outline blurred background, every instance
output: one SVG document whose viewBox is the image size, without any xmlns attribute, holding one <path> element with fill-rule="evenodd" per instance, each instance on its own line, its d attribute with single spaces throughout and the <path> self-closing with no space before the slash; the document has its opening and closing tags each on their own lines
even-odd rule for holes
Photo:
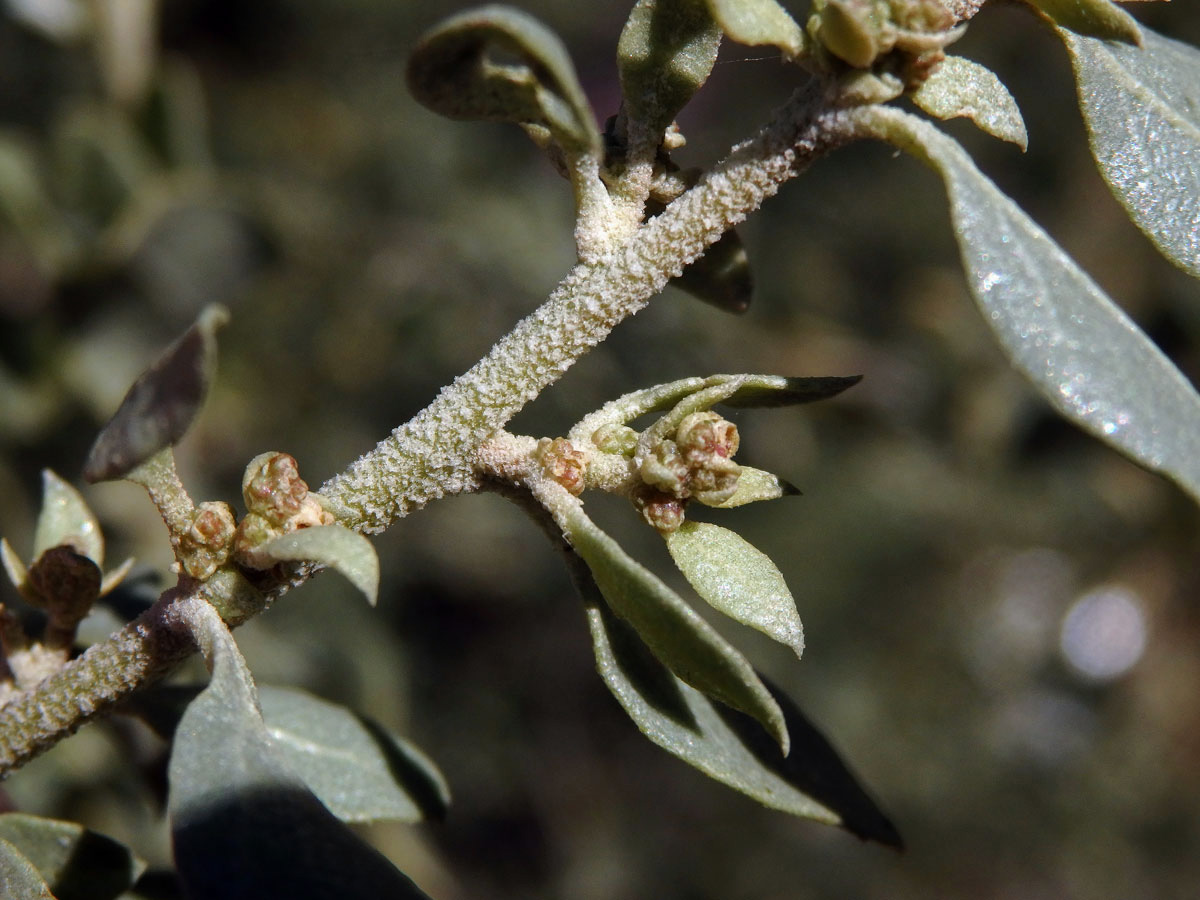
<svg viewBox="0 0 1200 900">
<path fill-rule="evenodd" d="M 671 288 L 517 418 L 515 430 L 555 436 L 606 400 L 633 389 L 694 374 L 746 371 L 807 375 L 863 373 L 863 383 L 837 400 L 800 409 L 740 412 L 741 461 L 780 473 L 805 495 L 718 515 L 778 562 L 797 598 L 809 644 L 803 662 L 752 631 L 719 627 L 812 715 L 894 819 L 909 845 L 902 855 L 758 806 L 663 753 L 641 737 L 596 677 L 583 615 L 556 555 L 516 509 L 491 496 L 439 502 L 376 539 L 384 567 L 380 607 L 371 611 L 336 577 L 319 577 L 237 632 L 256 677 L 348 703 L 406 734 L 440 763 L 455 797 L 445 822 L 370 828 L 368 835 L 436 899 L 783 898 L 1192 898 L 1200 884 L 1200 515 L 1182 493 L 1062 422 L 1004 362 L 967 294 L 936 176 L 883 146 L 863 144 L 818 163 L 741 228 L 759 285 L 749 312 L 732 318 Z M 86 449 L 137 373 L 211 301 L 229 306 L 215 394 L 177 454 L 193 496 L 239 503 L 241 469 L 255 453 L 288 450 L 314 488 L 419 409 L 549 292 L 573 262 L 569 189 L 517 128 L 440 120 L 408 99 L 404 58 L 419 33 L 456 7 L 395 1 L 5 0 L 0 20 L 0 533 L 27 553 L 46 466 L 77 484 Z M 1200 381 L 1200 285 L 1165 263 L 1126 218 L 1092 167 L 1065 55 L 1055 38 L 1018 5 L 984 10 L 956 50 L 997 70 L 1024 110 L 1031 143 L 1025 155 L 956 121 L 945 126 L 1162 346 L 1194 382 Z M 127 842 L 158 866 L 170 864 L 161 811 L 163 747 L 135 722 L 93 724 L 3 784 L 7 807 L 77 820 Z M 710 166 L 788 96 L 799 76 L 766 50 L 726 46 L 709 83 L 681 118 L 684 166 Z M 617 109 L 615 44 L 630 3 L 523 2 L 564 37 L 601 121 Z M 113 483 L 83 489 L 105 526 L 111 561 L 137 556 L 136 589 L 152 598 L 165 582 L 170 555 L 163 527 L 139 488 Z M 588 504 L 634 554 L 670 578 L 662 543 L 620 502 Z M 1200 44 L 1200 7 L 1180 2 L 1131 4 L 1131 11 L 1165 34 Z M 100 611 L 84 633 L 94 641 L 116 626 L 116 613 Z"/>
</svg>

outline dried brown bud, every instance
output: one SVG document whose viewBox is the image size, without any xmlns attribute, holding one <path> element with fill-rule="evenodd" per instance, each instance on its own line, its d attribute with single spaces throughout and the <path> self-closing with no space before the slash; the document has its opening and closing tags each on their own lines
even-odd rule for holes
<svg viewBox="0 0 1200 900">
<path fill-rule="evenodd" d="M 648 524 L 663 534 L 673 533 L 684 523 L 686 501 L 646 486 L 643 486 L 635 491 L 632 498 L 635 506 Z"/>
<path fill-rule="evenodd" d="M 534 454 L 541 463 L 544 475 L 561 485 L 572 494 L 577 496 L 583 491 L 585 484 L 586 460 L 585 454 L 575 449 L 571 442 L 563 438 L 541 440 Z"/>
<path fill-rule="evenodd" d="M 300 512 L 303 503 L 308 494 L 308 486 L 299 475 L 297 461 L 287 453 L 271 452 L 256 456 L 247 467 L 243 481 L 243 495 L 248 510 L 262 516 L 277 525 L 282 525 Z"/>
<path fill-rule="evenodd" d="M 181 563 L 185 572 L 192 577 L 201 580 L 207 579 L 222 565 L 227 561 L 232 550 L 234 537 L 237 526 L 233 512 L 226 503 L 208 501 L 199 505 L 190 529 L 181 539 L 180 553 Z"/>
</svg>

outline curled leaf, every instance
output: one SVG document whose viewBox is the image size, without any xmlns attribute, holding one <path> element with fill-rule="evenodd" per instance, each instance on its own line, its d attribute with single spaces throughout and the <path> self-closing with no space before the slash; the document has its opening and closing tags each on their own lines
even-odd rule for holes
<svg viewBox="0 0 1200 900">
<path fill-rule="evenodd" d="M 124 845 L 75 823 L 19 813 L 0 814 L 0 839 L 14 847 L 35 867 L 40 876 L 58 898 L 116 898 L 131 887 L 147 866 Z M 5 892 L 4 897 L 23 897 L 27 895 Z"/>
<path fill-rule="evenodd" d="M 546 127 L 567 153 L 600 152 L 600 139 L 591 109 L 566 50 L 559 38 L 532 16 L 510 7 L 490 4 L 452 17 L 425 34 L 410 58 L 407 71 L 408 86 L 416 99 L 431 110 L 451 118 L 495 120 Z M 516 62 L 502 61 L 507 57 L 516 57 Z"/>
<path fill-rule="evenodd" d="M 662 581 L 627 555 L 616 542 L 592 522 L 577 504 L 567 514 L 567 535 L 576 553 L 585 561 L 601 594 L 614 612 L 630 624 L 654 654 L 673 674 L 702 692 L 757 719 L 777 741 L 786 756 L 789 740 L 781 711 L 747 660 Z"/>
<path fill-rule="evenodd" d="M 721 33 L 705 0 L 638 0 L 621 34 L 618 45 L 618 65 L 626 115 L 637 121 L 650 133 L 660 138 L 679 112 L 708 78 L 717 57 Z"/>
<path fill-rule="evenodd" d="M 773 0 L 707 0 L 713 15 L 723 31 L 731 40 L 744 45 L 774 45 L 791 57 L 798 57 L 805 50 L 805 36 L 802 29 L 785 9 Z"/>
<path fill-rule="evenodd" d="M 450 801 L 449 788 L 437 767 L 416 747 L 390 733 L 380 725 L 345 708 L 294 689 L 263 687 L 259 691 L 262 714 L 274 747 L 284 764 L 297 774 L 330 811 L 344 822 L 363 822 L 387 820 L 411 822 L 443 816 Z"/>
<path fill-rule="evenodd" d="M 379 579 L 379 561 L 373 546 L 365 537 L 343 526 L 334 524 L 305 528 L 273 538 L 257 549 L 263 558 L 280 562 L 314 562 L 334 569 L 348 579 L 366 598 L 372 606 L 377 602 Z"/>
<path fill-rule="evenodd" d="M 1110 0 L 1026 0 L 1034 7 L 1055 23 L 1078 34 L 1106 40 L 1117 41 L 1138 45 L 1142 44 L 1142 31 L 1136 20 Z"/>
<path fill-rule="evenodd" d="M 1015 144 L 1023 150 L 1027 149 L 1028 140 L 1025 125 L 1015 99 L 994 73 L 982 65 L 961 57 L 947 56 L 937 67 L 916 92 L 912 94 L 912 101 L 925 112 L 942 119 L 967 117 L 986 133 Z"/>
<path fill-rule="evenodd" d="M 229 318 L 223 307 L 213 305 L 205 309 L 196 321 L 131 387 L 114 416 L 101 431 L 91 449 L 84 467 L 84 477 L 91 483 L 122 477 L 161 450 L 178 442 L 192 422 L 206 395 L 216 369 L 216 332 Z"/>
<path fill-rule="evenodd" d="M 1171 478 L 1194 497 L 1200 500 L 1200 395 L 1169 359 L 1035 223 L 978 171 L 961 146 L 928 123 L 894 109 L 863 109 L 856 113 L 867 130 L 924 160 L 942 176 L 949 194 L 952 219 L 971 290 L 986 320 L 1012 363 L 1063 416 L 1147 468 Z"/>
<path fill-rule="evenodd" d="M 1161 36 L 1147 29 L 1142 48 L 1059 32 L 1071 56 L 1091 148 L 1104 178 L 1131 218 L 1166 257 L 1193 276 L 1200 277 L 1200 49 Z"/>
<path fill-rule="evenodd" d="M 99 523 L 79 492 L 51 470 L 45 469 L 43 473 L 43 496 L 41 509 L 35 530 L 33 557 L 34 561 L 45 551 L 53 547 L 69 545 L 79 553 L 89 558 L 98 566 L 102 566 L 104 557 L 104 543 Z"/>
<path fill-rule="evenodd" d="M 687 521 L 677 530 L 664 536 L 670 553 L 677 566 L 700 596 L 717 610 L 739 622 L 762 632 L 791 648 L 799 658 L 804 650 L 803 628 L 794 600 L 782 576 L 771 560 L 734 532 L 710 523 Z"/>
<path fill-rule="evenodd" d="M 751 718 L 712 703 L 705 695 L 672 675 L 644 646 L 633 632 L 606 608 L 587 572 L 571 565 L 586 608 L 599 673 L 614 696 L 647 739 L 708 776 L 772 808 L 794 815 L 843 827 L 855 835 L 897 848 L 904 846 L 899 833 L 851 773 L 836 751 L 793 702 L 777 690 L 771 690 L 785 717 L 792 740 L 792 751 L 785 758 Z"/>
<path fill-rule="evenodd" d="M 743 465 L 739 466 L 737 485 L 733 494 L 721 503 L 711 504 L 713 508 L 729 509 L 760 501 L 776 499 L 786 495 L 794 495 L 800 493 L 797 488 L 770 472 Z"/>
</svg>

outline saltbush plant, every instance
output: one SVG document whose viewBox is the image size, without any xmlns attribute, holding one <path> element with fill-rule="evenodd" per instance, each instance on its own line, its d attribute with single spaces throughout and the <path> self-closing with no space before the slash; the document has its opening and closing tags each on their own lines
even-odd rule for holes
<svg viewBox="0 0 1200 900">
<path fill-rule="evenodd" d="M 131 562 L 107 570 L 101 525 L 78 489 L 49 469 L 31 546 L 3 541 L 3 562 L 20 600 L 3 608 L 0 767 L 11 772 L 100 715 L 133 713 L 171 741 L 167 803 L 179 889 L 188 897 L 422 897 L 427 895 L 345 823 L 441 816 L 451 801 L 446 780 L 426 754 L 376 723 L 301 690 L 256 685 L 231 631 L 327 568 L 341 574 L 374 605 L 381 573 L 370 536 L 448 496 L 493 492 L 523 509 L 561 552 L 583 602 L 599 677 L 646 738 L 708 776 L 776 810 L 842 827 L 861 837 L 900 848 L 902 836 L 819 731 L 697 608 L 699 602 L 802 655 L 806 639 L 799 609 L 774 561 L 721 519 L 723 511 L 798 493 L 781 475 L 742 463 L 739 422 L 805 413 L 791 407 L 830 401 L 859 382 L 857 373 L 700 374 L 625 392 L 557 434 L 526 436 L 508 430 L 515 415 L 671 283 L 731 313 L 747 309 L 753 284 L 749 256 L 735 227 L 817 160 L 860 140 L 884 141 L 924 162 L 942 179 L 970 293 L 1008 360 L 1062 417 L 1200 500 L 1200 396 L 1173 363 L 1051 238 L 985 176 L 939 121 L 963 117 L 991 136 L 1025 149 L 1029 139 L 1018 105 L 993 71 L 952 52 L 982 5 L 971 0 L 816 0 L 804 12 L 767 0 L 638 0 L 617 42 L 621 105 L 600 127 L 563 43 L 533 16 L 504 5 L 465 10 L 427 31 L 407 59 L 407 84 L 419 103 L 447 117 L 511 122 L 524 130 L 571 187 L 577 262 L 543 304 L 378 446 L 312 492 L 289 452 L 264 451 L 245 465 L 240 511 L 221 501 L 193 501 L 177 472 L 174 454 L 213 384 L 225 308 L 210 305 L 131 387 L 83 462 L 87 482 L 123 479 L 145 488 L 168 530 L 174 583 L 124 627 L 80 650 L 76 632 L 100 600 L 119 592 Z M 1200 278 L 1200 52 L 1147 30 L 1110 0 L 1029 0 L 1026 8 L 1058 37 L 1072 66 L 1092 151 L 1100 172 L 1137 227 L 1182 271 Z M 0 816 L 0 880 L 6 897 L 117 897 L 147 890 L 136 853 L 76 824 L 13 812 Z M 723 42 L 770 49 L 794 76 L 795 92 L 760 129 L 705 171 L 676 163 L 686 141 L 676 119 L 710 77 Z M 68 270 L 100 251 L 60 232 L 85 215 L 103 222 L 114 206 L 56 210 L 20 147 L 5 145 L 4 215 L 51 269 Z M 659 536 L 694 597 L 634 558 L 590 513 L 589 501 L 603 492 L 625 499 L 628 517 Z M 139 77 L 107 59 L 110 89 L 134 110 L 154 107 Z M 206 685 L 162 682 L 196 653 L 212 673 Z M 124 170 L 111 154 L 96 169 L 115 179 Z M 170 116 L 151 122 L 170 147 Z"/>
</svg>

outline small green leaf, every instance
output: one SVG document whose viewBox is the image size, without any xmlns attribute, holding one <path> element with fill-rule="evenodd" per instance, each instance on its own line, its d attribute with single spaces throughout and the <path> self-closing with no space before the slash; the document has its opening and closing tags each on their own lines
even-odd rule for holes
<svg viewBox="0 0 1200 900">
<path fill-rule="evenodd" d="M 1083 37 L 1060 31 L 1071 57 L 1078 85 L 1079 101 L 1087 125 L 1091 149 L 1099 165 L 1100 172 L 1135 224 L 1152 240 L 1162 254 L 1194 277 L 1200 277 L 1200 50 L 1145 30 L 1145 45 L 1140 48 Z"/>
<path fill-rule="evenodd" d="M 84 478 L 90 482 L 105 481 L 121 477 L 163 449 L 177 443 L 190 425 L 206 396 L 216 368 L 216 332 L 228 319 L 228 312 L 220 306 L 210 306 L 203 311 L 197 320 L 132 386 L 115 414 L 98 436 L 89 453 L 84 469 Z"/>
<path fill-rule="evenodd" d="M 631 630 L 606 609 L 594 583 L 573 564 L 572 569 L 584 599 L 598 668 L 604 682 L 647 739 L 708 776 L 770 807 L 791 814 L 843 827 L 855 835 L 898 848 L 904 846 L 899 833 L 857 781 L 828 741 L 787 697 L 777 690 L 772 693 L 784 713 L 792 742 L 792 752 L 785 758 L 752 719 L 711 703 L 706 696 L 675 677 L 651 655 Z"/>
<path fill-rule="evenodd" d="M 717 58 L 721 34 L 705 0 L 638 0 L 620 36 L 617 53 L 621 86 L 627 116 L 636 120 L 652 134 L 659 137 L 709 76 Z"/>
<path fill-rule="evenodd" d="M 276 561 L 315 562 L 334 569 L 348 579 L 366 598 L 373 607 L 377 602 L 379 579 L 379 564 L 377 555 L 370 541 L 363 536 L 341 525 L 326 525 L 305 528 L 268 540 L 260 549 L 263 556 Z"/>
<path fill-rule="evenodd" d="M 109 838 L 89 830 L 78 824 L 19 813 L 0 814 L 0 839 L 14 847 L 33 865 L 58 900 L 112 900 L 133 885 L 147 867 L 127 847 Z M 4 898 L 22 896 L 18 894 L 0 893 Z"/>
<path fill-rule="evenodd" d="M 746 250 L 736 230 L 730 229 L 700 257 L 685 269 L 681 275 L 671 280 L 671 284 L 701 300 L 727 312 L 742 313 L 748 309 L 754 291 L 754 280 Z"/>
<path fill-rule="evenodd" d="M 799 659 L 804 649 L 803 627 L 794 600 L 782 576 L 771 560 L 734 532 L 708 523 L 687 521 L 677 530 L 664 536 L 672 558 L 699 596 L 720 612 L 792 648 Z"/>
<path fill-rule="evenodd" d="M 802 29 L 785 9 L 773 0 L 707 0 L 712 14 L 726 35 L 735 42 L 746 45 L 774 45 L 791 57 L 798 57 L 805 50 L 805 36 Z"/>
<path fill-rule="evenodd" d="M 1027 149 L 1028 140 L 1025 125 L 1015 99 L 994 73 L 982 65 L 961 57 L 947 56 L 912 96 L 913 102 L 925 112 L 942 119 L 967 117 L 986 133 L 1019 146 L 1023 151 Z"/>
<path fill-rule="evenodd" d="M 377 900 L 382 897 L 421 900 L 427 897 L 378 852 L 332 815 L 295 775 L 284 768 L 260 715 L 255 685 L 231 634 L 211 605 L 195 600 L 181 612 L 212 670 L 211 682 L 186 709 L 176 729 L 168 771 L 170 816 L 177 870 L 188 897 L 228 900 L 260 900 L 265 897 L 284 897 L 296 900 Z"/>
<path fill-rule="evenodd" d="M 102 568 L 104 556 L 104 545 L 102 533 L 96 518 L 79 492 L 49 469 L 44 469 L 43 474 L 43 494 L 42 505 L 35 531 L 33 561 L 48 549 L 67 544 Z"/>
<path fill-rule="evenodd" d="M 440 771 L 418 748 L 394 735 L 376 723 L 343 707 L 294 689 L 263 687 L 258 691 L 263 717 L 275 748 L 285 765 L 297 774 L 335 816 L 346 822 L 392 820 L 415 822 L 427 818 L 442 818 L 450 801 L 449 789 Z"/>
<path fill-rule="evenodd" d="M 794 495 L 800 493 L 797 488 L 772 473 L 747 466 L 740 466 L 737 484 L 734 494 L 723 502 L 713 505 L 713 508 L 729 509 L 764 500 L 776 499 L 786 495 Z"/>
<path fill-rule="evenodd" d="M 48 887 L 32 863 L 22 855 L 20 851 L 7 841 L 0 840 L 0 897 L 22 900 L 55 900 Z"/>
<path fill-rule="evenodd" d="M 874 108 L 855 112 L 867 130 L 924 160 L 943 177 L 950 198 L 951 214 L 971 290 L 984 316 L 1012 363 L 1064 417 L 1153 471 L 1171 478 L 1195 498 L 1200 499 L 1200 395 L 1164 354 L 1150 340 L 1051 239 L 981 173 L 958 144 L 926 122 L 894 109 Z"/>
<path fill-rule="evenodd" d="M 600 153 L 600 140 L 593 114 L 565 47 L 555 34 L 530 15 L 510 7 L 493 5 L 470 10 L 448 19 L 424 35 L 409 60 L 407 75 L 409 89 L 417 100 L 431 110 L 451 118 L 507 121 L 546 127 L 567 153 Z M 515 63 L 500 60 L 515 55 Z M 496 60 L 489 53 L 500 51 Z"/>
<path fill-rule="evenodd" d="M 1110 0 L 1026 0 L 1034 7 L 1046 15 L 1051 21 L 1078 34 L 1107 40 L 1124 42 L 1135 45 L 1142 44 L 1142 31 L 1136 20 Z"/>
<path fill-rule="evenodd" d="M 634 628 L 656 657 L 680 678 L 706 694 L 756 718 L 778 742 L 786 756 L 789 740 L 781 711 L 752 668 L 749 662 L 678 596 L 649 571 L 632 559 L 576 505 L 567 514 L 567 535 L 576 553 L 585 561 L 607 604 Z"/>
</svg>

